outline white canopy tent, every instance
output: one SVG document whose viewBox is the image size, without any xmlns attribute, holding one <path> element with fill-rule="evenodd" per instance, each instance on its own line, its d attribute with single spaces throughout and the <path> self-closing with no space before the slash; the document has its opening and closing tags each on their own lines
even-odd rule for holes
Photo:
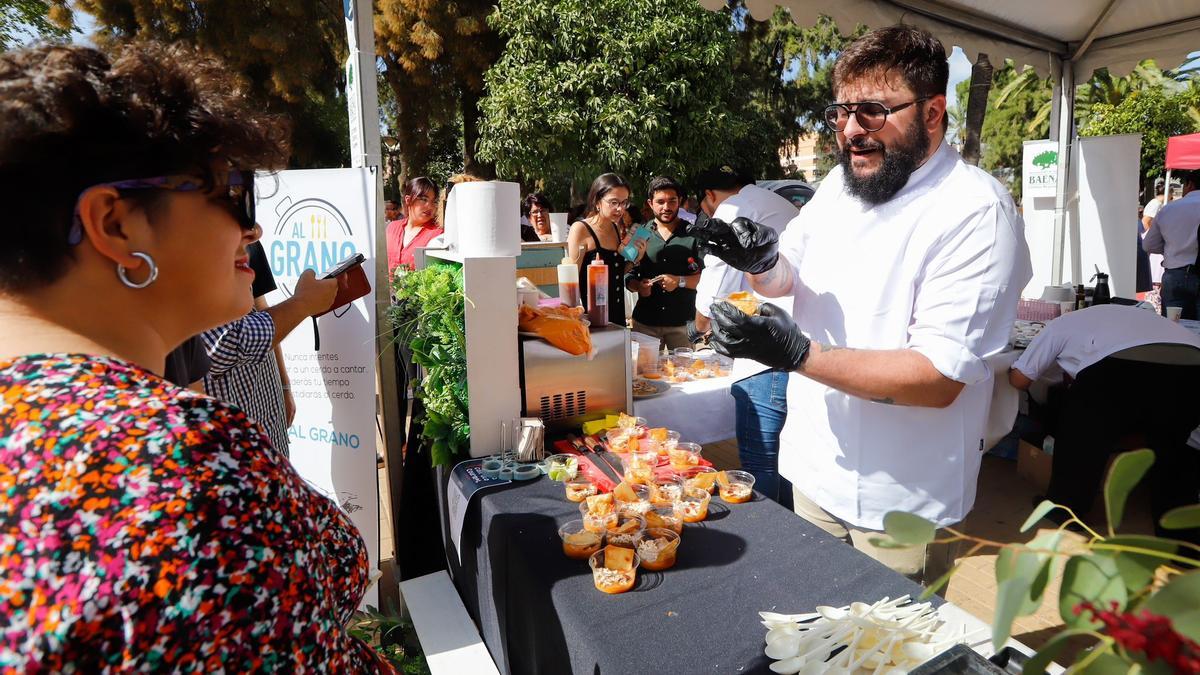
<svg viewBox="0 0 1200 675">
<path fill-rule="evenodd" d="M 745 0 L 753 18 L 766 20 L 778 5 L 789 9 L 796 23 L 812 24 L 820 13 L 831 16 L 845 34 L 859 24 L 874 27 L 903 23 L 926 27 L 946 45 L 958 45 L 972 62 L 982 52 L 995 64 L 1007 59 L 1035 68 L 1042 76 L 1051 75 L 1056 83 L 1050 137 L 1059 143 L 1052 282 L 1059 285 L 1063 279 L 1064 244 L 1067 225 L 1067 191 L 1071 181 L 1071 143 L 1074 135 L 1072 111 L 1076 77 L 1088 78 L 1096 68 L 1106 67 L 1115 75 L 1126 75 L 1139 61 L 1152 58 L 1163 64 L 1178 64 L 1200 47 L 1200 0 L 940 0 Z M 1077 235 L 1073 238 L 1072 281 L 1082 283 Z M 725 6 L 725 0 L 699 0 L 704 7 L 715 10 Z"/>
</svg>

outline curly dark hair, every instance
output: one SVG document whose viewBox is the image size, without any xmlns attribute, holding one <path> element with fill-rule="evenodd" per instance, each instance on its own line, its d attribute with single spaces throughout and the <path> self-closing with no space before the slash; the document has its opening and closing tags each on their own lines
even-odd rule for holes
<svg viewBox="0 0 1200 675">
<path fill-rule="evenodd" d="M 946 94 L 949 74 L 948 58 L 943 44 L 927 30 L 915 26 L 899 24 L 874 30 L 853 41 L 837 58 L 831 75 L 835 94 L 849 81 L 865 77 L 878 77 L 895 70 L 917 97 L 929 97 Z M 943 129 L 947 123 L 947 117 L 943 114 Z"/>
<path fill-rule="evenodd" d="M 108 55 L 94 48 L 76 45 L 46 45 L 0 54 L 0 198 L 8 210 L 0 230 L 0 290 L 25 291 L 51 284 L 62 276 L 75 256 L 67 240 L 79 194 L 94 185 L 120 180 L 179 174 L 195 175 L 213 184 L 212 168 L 226 163 L 239 169 L 277 169 L 285 167 L 290 153 L 290 129 L 284 120 L 253 107 L 240 80 L 217 60 L 191 47 L 145 42 L 123 46 Z M 146 203 L 155 201 L 157 191 L 129 191 L 128 196 Z"/>
<path fill-rule="evenodd" d="M 530 213 L 532 206 L 537 205 L 543 208 L 547 211 L 553 211 L 553 208 L 548 198 L 542 192 L 530 192 L 524 199 L 521 204 L 521 214 L 527 217 Z"/>
</svg>

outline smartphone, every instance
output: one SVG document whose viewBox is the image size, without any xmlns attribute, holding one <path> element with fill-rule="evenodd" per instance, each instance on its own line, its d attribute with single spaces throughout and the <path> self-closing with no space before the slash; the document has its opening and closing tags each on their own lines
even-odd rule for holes
<svg viewBox="0 0 1200 675">
<path fill-rule="evenodd" d="M 343 274 L 351 268 L 364 262 L 366 257 L 361 253 L 357 253 L 352 256 L 342 261 L 332 270 L 323 277 L 325 279 L 333 279 Z"/>
</svg>

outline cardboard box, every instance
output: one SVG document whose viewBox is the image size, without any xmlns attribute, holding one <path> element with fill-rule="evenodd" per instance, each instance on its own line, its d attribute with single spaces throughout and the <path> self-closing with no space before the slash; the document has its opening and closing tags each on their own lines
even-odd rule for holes
<svg viewBox="0 0 1200 675">
<path fill-rule="evenodd" d="M 1038 494 L 1045 494 L 1048 488 L 1051 474 L 1052 457 L 1044 452 L 1041 448 L 1032 445 L 1023 440 L 1018 443 L 1017 472 L 1035 488 Z"/>
</svg>

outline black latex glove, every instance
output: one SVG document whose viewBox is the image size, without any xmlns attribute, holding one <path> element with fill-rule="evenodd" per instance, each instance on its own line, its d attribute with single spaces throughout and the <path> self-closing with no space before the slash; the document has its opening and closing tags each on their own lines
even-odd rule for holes
<svg viewBox="0 0 1200 675">
<path fill-rule="evenodd" d="M 778 259 L 778 235 L 775 230 L 743 217 L 736 218 L 731 224 L 701 213 L 688 232 L 700 241 L 703 253 L 715 255 L 735 269 L 752 274 L 760 274 L 774 267 Z"/>
<path fill-rule="evenodd" d="M 711 334 L 711 332 L 705 333 L 701 333 L 697 328 L 694 320 L 688 320 L 685 325 L 685 327 L 690 344 L 697 345 L 705 342 Z"/>
<path fill-rule="evenodd" d="M 757 314 L 749 316 L 728 302 L 716 302 L 711 307 L 711 319 L 714 332 L 709 344 L 718 352 L 730 357 L 751 359 L 777 370 L 788 372 L 798 370 L 808 353 L 810 341 L 799 329 L 786 312 L 769 303 L 762 303 Z"/>
</svg>

